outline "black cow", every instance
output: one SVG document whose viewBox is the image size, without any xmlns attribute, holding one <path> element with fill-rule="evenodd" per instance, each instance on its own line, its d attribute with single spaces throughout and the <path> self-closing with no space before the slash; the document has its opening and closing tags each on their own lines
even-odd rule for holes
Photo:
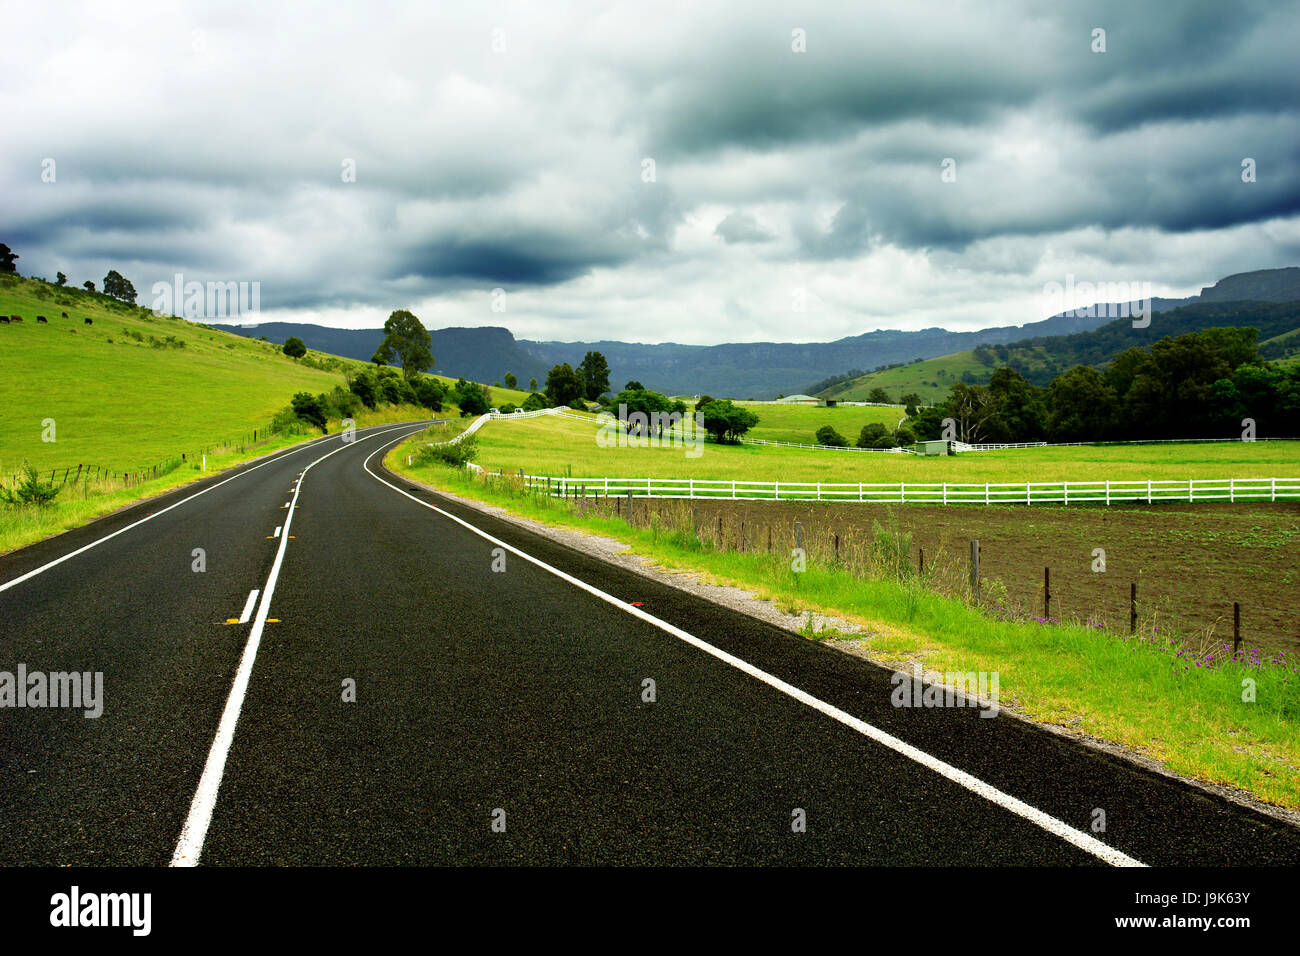
<svg viewBox="0 0 1300 956">
<path fill-rule="evenodd" d="M 37 315 L 35 320 L 39 323 L 43 323 L 48 324 L 48 321 L 46 317 L 42 315 Z"/>
<path fill-rule="evenodd" d="M 0 315 L 0 324 L 10 324 L 10 319 L 8 315 Z"/>
<path fill-rule="evenodd" d="M 67 312 L 66 311 L 62 312 L 62 313 L 61 317 L 65 319 L 69 317 Z"/>
<path fill-rule="evenodd" d="M 85 317 L 84 320 L 84 324 L 87 325 L 92 325 L 93 323 L 92 319 L 89 317 Z"/>
</svg>

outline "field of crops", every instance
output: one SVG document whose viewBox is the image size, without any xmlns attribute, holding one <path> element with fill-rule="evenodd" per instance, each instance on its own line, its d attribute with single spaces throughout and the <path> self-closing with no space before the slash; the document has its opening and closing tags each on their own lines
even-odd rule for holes
<svg viewBox="0 0 1300 956">
<path fill-rule="evenodd" d="M 641 477 L 810 482 L 999 482 L 1300 477 L 1300 442 L 1275 442 L 1042 447 L 929 458 L 893 453 L 802 449 L 767 446 L 701 444 L 695 458 L 688 447 L 601 447 L 596 443 L 597 423 L 593 415 L 589 422 L 569 417 L 544 417 L 518 422 L 491 422 L 478 432 L 479 463 L 488 469 L 561 477 Z"/>
</svg>

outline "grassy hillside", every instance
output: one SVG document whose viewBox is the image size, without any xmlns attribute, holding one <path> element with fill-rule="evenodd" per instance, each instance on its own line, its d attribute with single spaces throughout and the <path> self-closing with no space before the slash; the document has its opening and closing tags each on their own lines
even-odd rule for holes
<svg viewBox="0 0 1300 956">
<path fill-rule="evenodd" d="M 94 464 L 111 472 L 133 471 L 222 441 L 240 439 L 264 428 L 295 392 L 321 393 L 343 383 L 346 370 L 364 368 L 367 363 L 314 351 L 297 362 L 283 355 L 279 343 L 265 342 L 116 302 L 99 295 L 19 277 L 0 277 L 0 314 L 24 316 L 21 324 L 0 325 L 0 478 L 9 482 L 25 461 L 44 471 Z M 523 401 L 527 392 L 492 388 L 493 402 Z M 54 441 L 42 441 L 45 419 L 54 419 Z M 37 324 L 36 315 L 46 315 L 49 324 Z M 455 380 L 439 377 L 448 386 Z"/>
<path fill-rule="evenodd" d="M 986 382 L 993 369 L 977 361 L 972 351 L 965 351 L 870 373 L 833 386 L 820 393 L 818 397 L 846 401 L 867 401 L 873 388 L 884 388 L 890 399 L 896 401 L 904 394 L 917 393 L 925 404 L 930 404 L 946 398 L 951 385 L 962 380 L 962 375 L 968 373 L 980 383 Z"/>
<path fill-rule="evenodd" d="M 23 315 L 23 324 L 0 325 L 0 474 L 8 478 L 27 460 L 39 469 L 95 464 L 114 472 L 136 469 L 204 445 L 260 429 L 298 391 L 322 392 L 342 383 L 344 368 L 361 363 L 311 352 L 298 363 L 281 354 L 278 345 L 248 339 L 173 317 L 164 317 L 77 290 L 57 288 L 33 279 L 0 279 L 0 313 Z M 54 441 L 43 441 L 43 420 L 54 419 Z M 36 324 L 38 313 L 47 316 L 49 324 Z"/>
<path fill-rule="evenodd" d="M 863 426 L 870 423 L 882 424 L 893 430 L 904 416 L 903 409 L 877 406 L 818 407 L 797 405 L 752 404 L 742 402 L 759 416 L 759 424 L 748 434 L 755 439 L 815 444 L 815 432 L 824 425 L 831 425 L 852 444 L 857 438 Z"/>
</svg>

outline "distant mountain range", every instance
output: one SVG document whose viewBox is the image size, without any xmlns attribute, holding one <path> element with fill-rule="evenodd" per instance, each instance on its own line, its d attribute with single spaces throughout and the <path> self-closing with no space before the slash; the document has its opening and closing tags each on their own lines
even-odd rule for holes
<svg viewBox="0 0 1300 956">
<path fill-rule="evenodd" d="M 515 373 L 522 387 L 533 377 L 543 384 L 549 368 L 561 362 L 577 365 L 589 349 L 602 352 L 609 362 L 613 389 L 632 379 L 669 394 L 709 393 L 740 398 L 769 398 L 798 391 L 809 383 L 852 368 L 869 368 L 960 352 L 982 344 L 995 344 L 1088 332 L 1112 321 L 1116 313 L 1098 304 L 1095 317 L 1059 315 L 1020 326 L 1008 325 L 961 333 L 938 328 L 915 331 L 877 330 L 824 343 L 733 343 L 708 346 L 627 343 L 618 341 L 564 342 L 518 340 L 503 327 L 453 328 L 431 330 L 438 373 L 490 383 L 502 379 L 507 371 Z M 1202 302 L 1259 301 L 1284 302 L 1300 300 L 1300 267 L 1240 273 L 1223 279 L 1194 296 L 1181 299 L 1154 299 L 1153 313 Z M 226 328 L 244 335 L 279 341 L 296 334 L 309 348 L 369 361 L 384 337 L 381 329 L 347 330 L 308 324 L 276 322 Z"/>
</svg>

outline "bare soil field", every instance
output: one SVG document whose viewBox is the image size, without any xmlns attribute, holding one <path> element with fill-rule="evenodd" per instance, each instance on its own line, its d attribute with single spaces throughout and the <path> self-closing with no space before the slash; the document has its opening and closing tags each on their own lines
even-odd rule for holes
<svg viewBox="0 0 1300 956">
<path fill-rule="evenodd" d="M 747 550 L 785 550 L 793 548 L 794 522 L 800 522 L 809 559 L 853 561 L 869 546 L 873 523 L 888 524 L 891 512 L 902 531 L 912 533 L 911 556 L 943 571 L 939 579 L 959 588 L 968 575 L 969 540 L 979 539 L 986 596 L 1016 612 L 1042 617 L 1044 568 L 1050 569 L 1051 618 L 1097 623 L 1120 632 L 1129 627 L 1130 583 L 1137 583 L 1140 626 L 1175 632 L 1191 642 L 1233 639 L 1233 601 L 1240 602 L 1243 647 L 1285 651 L 1290 660 L 1300 648 L 1300 504 L 1115 506 L 1107 509 L 1050 507 L 914 506 L 781 502 L 674 501 L 638 499 L 636 507 L 638 525 L 657 513 L 666 527 L 694 518 L 700 537 L 716 542 Z M 1099 567 L 1097 548 L 1104 552 L 1104 572 Z M 601 501 L 595 507 L 615 509 Z"/>
</svg>

